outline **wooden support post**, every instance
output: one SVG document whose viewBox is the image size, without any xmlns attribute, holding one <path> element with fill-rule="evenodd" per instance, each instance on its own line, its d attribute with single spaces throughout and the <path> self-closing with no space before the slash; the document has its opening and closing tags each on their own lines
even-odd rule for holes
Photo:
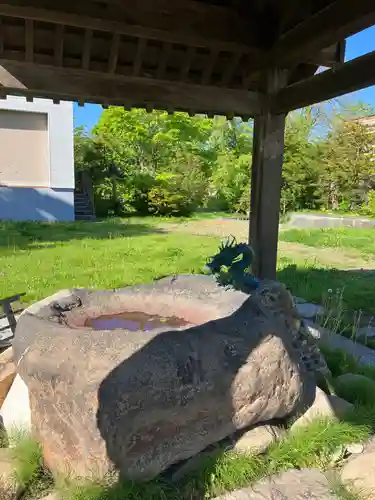
<svg viewBox="0 0 375 500">
<path fill-rule="evenodd" d="M 282 172 L 284 145 L 285 114 L 272 114 L 270 110 L 270 96 L 286 82 L 285 74 L 277 70 L 269 71 L 267 86 L 268 93 L 265 98 L 263 110 L 261 115 L 255 116 L 254 123 L 253 150 L 251 181 L 251 200 L 249 242 L 255 252 L 255 261 L 253 267 L 254 274 L 261 279 L 276 279 L 277 252 Z"/>
</svg>

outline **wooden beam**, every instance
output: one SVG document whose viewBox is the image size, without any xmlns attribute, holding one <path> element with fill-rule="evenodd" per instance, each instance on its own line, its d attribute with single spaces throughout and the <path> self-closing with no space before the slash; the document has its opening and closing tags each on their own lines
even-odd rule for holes
<svg viewBox="0 0 375 500">
<path fill-rule="evenodd" d="M 195 47 L 189 46 L 184 58 L 179 77 L 181 81 L 184 81 L 187 77 L 189 73 L 193 59 L 195 55 L 196 51 Z"/>
<path fill-rule="evenodd" d="M 192 108 L 198 113 L 211 112 L 215 114 L 225 114 L 232 111 L 236 116 L 248 115 L 253 116 L 260 111 L 261 101 L 258 94 L 242 90 L 188 84 L 177 81 L 169 81 L 82 70 L 27 63 L 1 59 L 0 65 L 14 78 L 28 89 L 23 93 L 19 87 L 14 87 L 11 81 L 6 85 L 8 93 L 25 94 L 31 93 L 36 97 L 52 97 L 60 99 L 102 103 L 107 102 L 111 105 L 122 105 L 126 104 L 143 107 L 148 103 L 153 103 L 156 109 L 171 109 L 187 111 Z"/>
<path fill-rule="evenodd" d="M 86 29 L 84 35 L 84 39 L 82 57 L 82 68 L 86 70 L 90 69 L 89 68 L 91 55 L 91 47 L 92 43 L 93 33 L 92 29 Z"/>
<path fill-rule="evenodd" d="M 337 40 L 344 39 L 355 33 L 371 26 L 375 23 L 375 5 L 373 0 L 335 0 L 326 7 L 305 20 L 282 35 L 271 52 L 271 62 L 280 66 L 306 61 L 306 58 L 318 53 L 325 48 L 337 42 Z"/>
<path fill-rule="evenodd" d="M 25 58 L 27 62 L 33 62 L 34 54 L 34 24 L 33 20 L 27 19 L 25 22 Z"/>
<path fill-rule="evenodd" d="M 64 41 L 64 26 L 62 25 L 56 25 L 55 32 L 55 42 L 54 53 L 55 65 L 58 66 L 63 66 Z"/>
<path fill-rule="evenodd" d="M 138 41 L 137 49 L 135 58 L 133 64 L 133 75 L 137 77 L 140 73 L 142 65 L 143 60 L 143 56 L 147 45 L 147 39 L 141 38 Z"/>
<path fill-rule="evenodd" d="M 272 103 L 272 110 L 276 113 L 289 111 L 333 98 L 338 97 L 347 93 L 362 89 L 375 84 L 375 51 L 350 61 L 334 69 L 325 71 L 315 75 L 307 79 L 284 88 L 280 90 L 273 96 Z"/>
<path fill-rule="evenodd" d="M 249 237 L 249 242 L 255 252 L 255 261 L 252 268 L 255 275 L 263 279 L 276 279 L 277 252 L 279 221 L 281 187 L 282 179 L 282 169 L 284 146 L 285 114 L 274 115 L 270 112 L 269 101 L 267 97 L 262 114 L 255 116 L 254 127 L 251 184 L 251 203 Z M 286 75 L 276 70 L 271 70 L 268 75 L 267 82 L 268 92 L 272 92 L 286 81 Z"/>
<path fill-rule="evenodd" d="M 209 60 L 203 72 L 202 79 L 202 84 L 205 85 L 209 84 L 219 53 L 220 52 L 216 49 L 215 49 L 211 52 Z"/>
<path fill-rule="evenodd" d="M 157 70 L 157 75 L 155 76 L 159 79 L 163 79 L 167 66 L 168 62 L 172 49 L 172 44 L 168 42 L 165 42 L 162 47 L 162 51 Z"/>
<path fill-rule="evenodd" d="M 3 21 L 0 17 L 0 58 L 4 50 L 4 30 Z"/>
<path fill-rule="evenodd" d="M 121 35 L 117 33 L 114 33 L 112 39 L 110 50 L 110 53 L 108 65 L 108 72 L 111 73 L 115 73 L 117 65 L 119 49 L 121 40 Z"/>
<path fill-rule="evenodd" d="M 314 64 L 328 68 L 335 67 L 345 62 L 345 54 L 346 42 L 347 41 L 343 40 L 323 50 L 317 54 L 311 56 L 307 56 L 304 62 Z"/>
<path fill-rule="evenodd" d="M 221 84 L 224 86 L 230 85 L 231 81 L 236 70 L 240 60 L 242 56 L 242 53 L 238 52 L 234 54 L 233 53 L 231 60 L 228 65 L 223 75 Z"/>
<path fill-rule="evenodd" d="M 109 17 L 103 9 L 97 10 L 94 2 L 65 0 L 65 2 L 56 2 L 56 0 L 33 0 L 33 7 L 25 6 L 23 0 L 13 0 L 12 3 L 0 2 L 0 15 L 38 21 L 55 23 L 87 29 L 119 33 L 124 35 L 173 43 L 179 43 L 201 47 L 207 47 L 230 51 L 240 49 L 257 57 L 264 53 L 250 33 L 254 32 L 251 28 L 252 20 L 244 19 L 234 10 L 191 0 L 176 0 L 172 2 L 168 0 L 139 0 L 135 3 L 122 2 L 123 15 Z"/>
</svg>

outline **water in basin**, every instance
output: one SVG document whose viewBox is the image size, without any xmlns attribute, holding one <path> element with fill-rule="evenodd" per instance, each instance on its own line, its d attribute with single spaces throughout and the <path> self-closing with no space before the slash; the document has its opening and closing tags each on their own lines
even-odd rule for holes
<svg viewBox="0 0 375 500">
<path fill-rule="evenodd" d="M 132 331 L 140 331 L 138 330 L 148 331 L 162 327 L 168 327 L 175 328 L 187 325 L 190 323 L 185 320 L 174 316 L 168 317 L 153 315 L 142 312 L 129 312 L 129 311 L 114 315 L 104 315 L 94 318 L 90 318 L 86 323 L 86 325 L 96 330 L 102 330 L 125 329 Z"/>
</svg>

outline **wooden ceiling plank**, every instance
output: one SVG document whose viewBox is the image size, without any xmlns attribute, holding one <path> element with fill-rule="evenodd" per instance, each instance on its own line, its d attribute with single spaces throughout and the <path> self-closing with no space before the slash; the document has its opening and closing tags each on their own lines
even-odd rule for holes
<svg viewBox="0 0 375 500">
<path fill-rule="evenodd" d="M 93 33 L 92 29 L 86 29 L 84 35 L 84 41 L 83 46 L 82 59 L 81 64 L 83 69 L 88 70 L 90 65 L 91 53 L 91 49 L 92 43 Z"/>
<path fill-rule="evenodd" d="M 108 65 L 108 72 L 114 74 L 116 71 L 118 59 L 119 47 L 120 49 L 121 35 L 118 33 L 114 33 L 112 39 L 111 43 L 109 60 Z"/>
<path fill-rule="evenodd" d="M 211 35 L 207 34 L 207 24 L 202 23 L 193 30 L 186 29 L 182 30 L 170 29 L 163 29 L 143 26 L 142 19 L 138 19 L 139 23 L 128 23 L 110 19 L 91 16 L 86 13 L 90 11 L 87 5 L 84 10 L 82 2 L 74 2 L 73 8 L 85 11 L 80 13 L 57 10 L 55 0 L 34 0 L 34 4 L 40 7 L 32 7 L 2 2 L 0 4 L 0 15 L 12 17 L 59 24 L 101 31 L 114 32 L 128 36 L 157 40 L 164 42 L 179 43 L 201 47 L 216 47 L 220 50 L 236 51 L 240 49 L 247 53 L 251 53 L 255 57 L 261 57 L 265 52 L 252 40 L 244 40 L 237 34 L 240 30 L 233 21 L 230 31 L 228 27 L 228 19 L 224 8 L 220 17 L 222 17 L 221 26 L 218 32 Z M 185 2 L 194 6 L 199 5 L 205 16 L 209 18 L 210 9 L 216 7 L 196 2 Z M 178 12 L 176 5 L 183 2 L 169 2 L 171 17 Z M 189 20 L 185 20 L 185 27 L 189 25 Z M 44 8 L 47 3 L 49 8 Z M 240 17 L 239 22 L 244 22 Z M 234 12 L 227 10 L 229 14 Z M 251 33 L 250 27 L 247 32 Z"/>
<path fill-rule="evenodd" d="M 0 64 L 15 80 L 6 81 L 7 92 L 20 94 L 31 92 L 37 97 L 51 97 L 70 100 L 81 100 L 84 95 L 86 101 L 101 103 L 106 102 L 115 105 L 123 105 L 126 96 L 131 96 L 133 102 L 145 106 L 149 103 L 153 103 L 156 109 L 194 110 L 199 113 L 225 114 L 232 111 L 235 116 L 254 115 L 259 113 L 261 108 L 261 97 L 256 93 L 234 89 L 225 89 L 218 87 L 194 85 L 176 81 L 157 80 L 116 74 L 102 73 L 80 69 L 70 69 L 38 64 L 29 64 L 22 62 L 1 59 Z M 21 82 L 26 87 L 25 92 L 17 86 L 13 85 L 12 81 Z"/>
<path fill-rule="evenodd" d="M 143 38 L 139 38 L 137 47 L 136 54 L 133 64 L 133 76 L 138 76 L 140 73 L 142 65 L 144 53 L 147 44 L 147 40 Z"/>
<path fill-rule="evenodd" d="M 34 21 L 30 19 L 26 19 L 25 22 L 25 60 L 28 62 L 33 62 L 34 54 Z"/>
<path fill-rule="evenodd" d="M 347 93 L 359 90 L 375 84 L 375 51 L 350 61 L 334 69 L 325 71 L 315 75 L 307 79 L 284 88 L 274 95 L 272 107 L 273 111 L 277 113 L 286 112 L 327 100 L 338 97 Z"/>
<path fill-rule="evenodd" d="M 280 66 L 305 61 L 308 56 L 312 56 L 330 45 L 355 33 L 369 27 L 375 23 L 375 5 L 374 0 L 335 0 L 326 7 L 312 16 L 307 18 L 302 22 L 282 35 L 279 39 L 272 51 L 271 58 L 271 63 L 276 63 Z"/>
<path fill-rule="evenodd" d="M 164 77 L 168 62 L 172 49 L 172 44 L 169 42 L 165 42 L 163 45 L 162 52 L 157 70 L 157 75 L 156 75 L 158 79 L 163 79 Z"/>
<path fill-rule="evenodd" d="M 190 71 L 191 65 L 195 55 L 196 51 L 195 47 L 191 46 L 189 46 L 186 52 L 182 67 L 180 73 L 179 77 L 180 81 L 184 81 L 187 78 Z"/>
<path fill-rule="evenodd" d="M 56 25 L 55 32 L 55 38 L 54 57 L 55 65 L 58 66 L 63 66 L 64 44 L 64 26 L 62 25 Z"/>
</svg>

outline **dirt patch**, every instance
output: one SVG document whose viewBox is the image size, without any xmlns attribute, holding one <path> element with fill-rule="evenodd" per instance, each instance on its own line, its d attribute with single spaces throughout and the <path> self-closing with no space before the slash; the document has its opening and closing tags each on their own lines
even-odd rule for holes
<svg viewBox="0 0 375 500">
<path fill-rule="evenodd" d="M 239 241 L 247 240 L 248 236 L 248 221 L 225 219 L 218 219 L 216 220 L 209 220 L 191 221 L 179 223 L 164 223 L 157 226 L 169 232 L 171 231 L 186 232 L 190 234 L 215 236 L 218 237 L 225 238 L 231 235 L 235 237 Z"/>
<path fill-rule="evenodd" d="M 346 270 L 351 269 L 375 269 L 375 259 L 372 259 L 355 250 L 342 250 L 335 248 L 317 248 L 298 243 L 294 243 L 279 241 L 279 256 L 298 261 L 305 260 L 312 261 L 316 260 L 316 264 L 338 269 Z M 168 232 L 183 232 L 196 235 L 215 236 L 213 237 L 226 238 L 232 235 L 239 241 L 247 241 L 249 228 L 248 221 L 224 219 L 213 220 L 191 221 L 180 223 L 163 223 L 158 226 Z M 284 230 L 281 226 L 280 230 Z"/>
</svg>

